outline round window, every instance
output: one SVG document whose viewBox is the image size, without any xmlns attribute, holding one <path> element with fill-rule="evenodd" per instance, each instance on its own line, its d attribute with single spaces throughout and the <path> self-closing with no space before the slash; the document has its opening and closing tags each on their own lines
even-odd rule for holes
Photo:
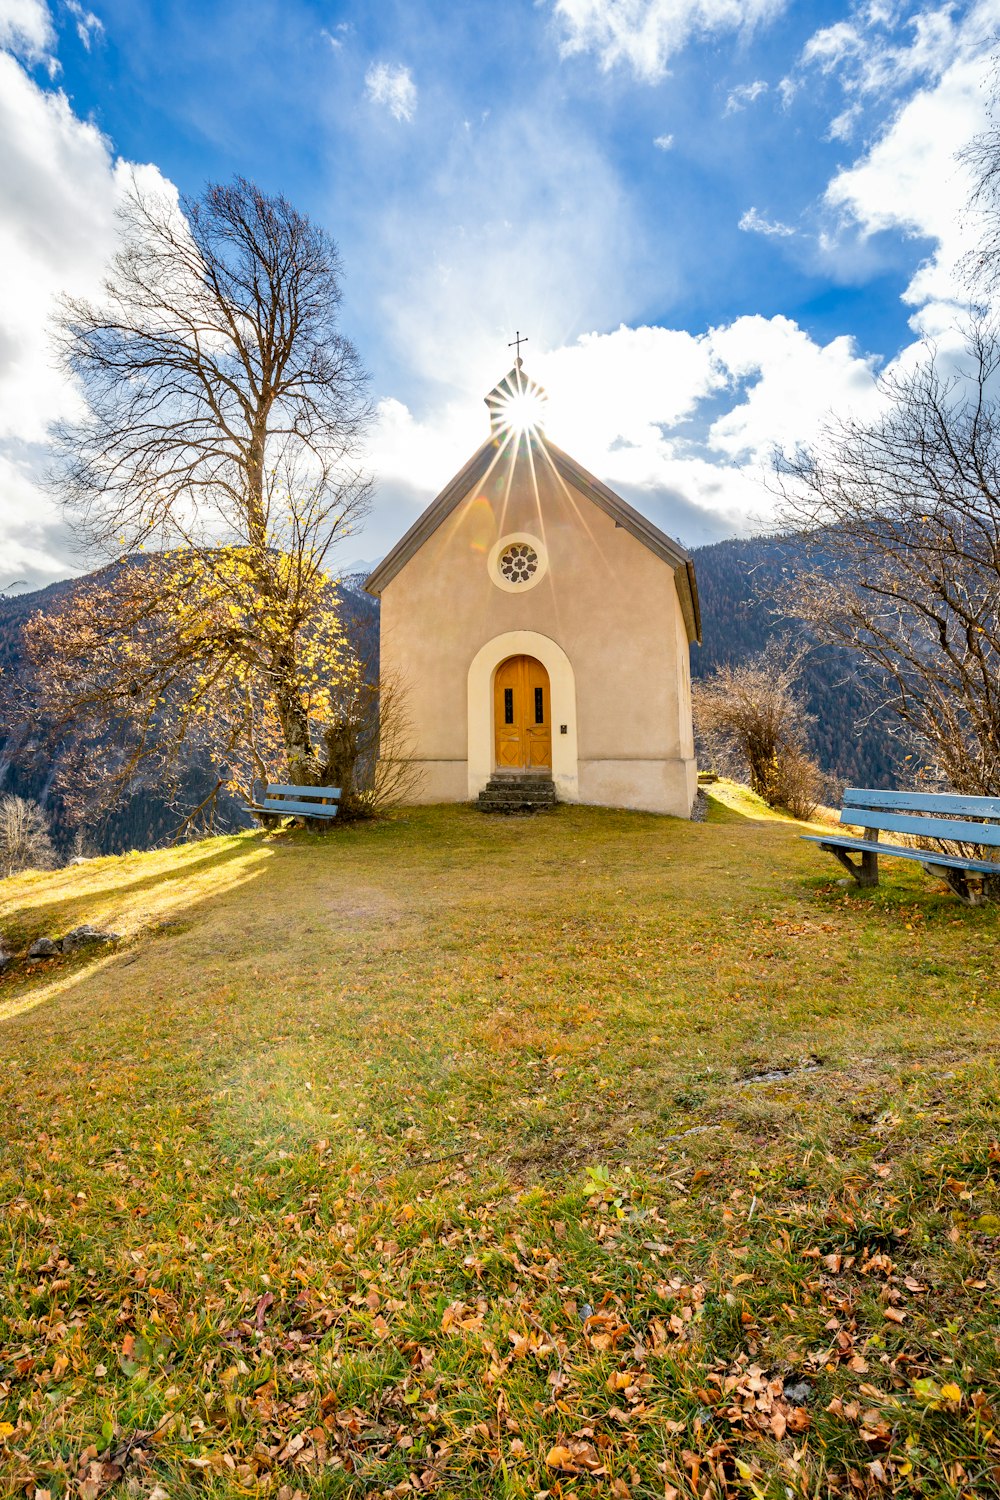
<svg viewBox="0 0 1000 1500">
<path fill-rule="evenodd" d="M 506 547 L 500 555 L 498 563 L 500 573 L 507 582 L 515 585 L 530 582 L 538 569 L 539 563 L 538 554 L 528 542 L 517 542 Z"/>
<path fill-rule="evenodd" d="M 537 585 L 546 574 L 549 563 L 546 546 L 537 535 L 523 532 L 510 532 L 498 538 L 489 553 L 487 561 L 488 576 L 495 588 L 512 593 L 523 593 Z"/>
</svg>

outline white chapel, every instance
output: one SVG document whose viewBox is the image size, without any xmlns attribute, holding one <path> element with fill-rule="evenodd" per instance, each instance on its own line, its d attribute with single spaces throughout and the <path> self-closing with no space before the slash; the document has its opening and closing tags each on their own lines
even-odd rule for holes
<svg viewBox="0 0 1000 1500">
<path fill-rule="evenodd" d="M 544 392 L 523 371 L 521 359 L 487 397 L 490 436 L 371 574 L 365 586 L 381 603 L 380 672 L 403 698 L 421 803 L 469 801 L 507 786 L 550 788 L 557 800 L 690 816 L 697 789 L 691 710 L 689 646 L 700 639 L 699 603 L 693 563 L 686 551 L 550 441 L 543 430 Z"/>
</svg>

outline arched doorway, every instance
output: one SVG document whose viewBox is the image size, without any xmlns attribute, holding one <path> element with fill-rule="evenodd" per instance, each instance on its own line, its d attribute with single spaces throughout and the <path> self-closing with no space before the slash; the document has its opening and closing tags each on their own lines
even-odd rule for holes
<svg viewBox="0 0 1000 1500">
<path fill-rule="evenodd" d="M 497 669 L 494 681 L 495 766 L 499 770 L 552 770 L 552 734 L 549 674 L 539 660 L 527 655 L 508 657 Z"/>
</svg>

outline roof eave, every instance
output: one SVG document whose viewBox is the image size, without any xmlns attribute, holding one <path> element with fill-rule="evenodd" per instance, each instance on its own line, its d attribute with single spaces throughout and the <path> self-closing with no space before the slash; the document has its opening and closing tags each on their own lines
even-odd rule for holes
<svg viewBox="0 0 1000 1500">
<path fill-rule="evenodd" d="M 417 519 L 366 580 L 363 587 L 372 596 L 379 597 L 382 591 L 444 520 L 453 508 L 478 481 L 491 465 L 497 446 L 496 436 L 491 435 L 466 464 L 449 482 Z"/>
</svg>

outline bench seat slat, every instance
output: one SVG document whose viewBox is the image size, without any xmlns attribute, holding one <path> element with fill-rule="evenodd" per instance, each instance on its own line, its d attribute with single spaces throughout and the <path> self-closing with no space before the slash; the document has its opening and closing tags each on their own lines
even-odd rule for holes
<svg viewBox="0 0 1000 1500">
<path fill-rule="evenodd" d="M 937 865 L 986 873 L 1000 874 L 1000 863 L 959 857 L 924 849 L 914 849 L 896 845 L 879 843 L 837 835 L 829 836 L 802 835 L 805 841 L 815 842 L 822 847 L 835 846 L 846 850 L 911 859 L 927 865 Z"/>
<path fill-rule="evenodd" d="M 845 806 L 840 813 L 840 823 L 878 829 L 883 831 L 910 834 L 926 838 L 946 839 L 961 842 L 1000 846 L 1000 824 L 991 825 L 931 816 L 921 816 L 855 808 Z"/>
<path fill-rule="evenodd" d="M 269 783 L 267 787 L 267 795 L 268 799 L 278 795 L 291 795 L 301 800 L 304 796 L 329 797 L 339 798 L 341 789 L 335 787 L 301 786 Z"/>
<path fill-rule="evenodd" d="M 337 816 L 338 810 L 337 805 L 316 803 L 302 803 L 289 800 L 274 801 L 265 798 L 262 803 L 250 805 L 250 811 L 277 816 L 306 816 L 322 818 L 331 818 Z"/>
<path fill-rule="evenodd" d="M 921 812 L 951 816 L 964 816 L 983 819 L 994 818 L 1000 819 L 1000 797 L 988 797 L 931 793 L 919 793 L 848 788 L 844 793 L 843 808 L 866 808 Z M 859 823 L 863 821 L 859 818 L 854 820 Z"/>
</svg>

